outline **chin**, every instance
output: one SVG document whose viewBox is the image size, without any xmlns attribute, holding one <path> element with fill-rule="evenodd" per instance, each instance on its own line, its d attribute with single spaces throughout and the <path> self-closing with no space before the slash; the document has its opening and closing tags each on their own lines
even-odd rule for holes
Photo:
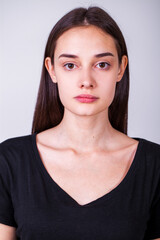
<svg viewBox="0 0 160 240">
<path fill-rule="evenodd" d="M 65 106 L 65 111 L 68 112 L 69 112 L 78 116 L 94 116 L 98 114 L 101 114 L 102 112 L 106 115 L 108 112 L 108 106 L 105 105 L 101 106 L 97 106 L 90 104 L 86 104 L 88 105 L 74 106 Z"/>
<path fill-rule="evenodd" d="M 95 111 L 97 110 L 90 110 L 92 109 L 88 110 L 83 110 L 85 109 L 77 110 L 76 108 L 76 111 L 71 110 L 69 111 L 73 113 L 71 114 L 74 114 L 80 117 L 84 117 L 82 116 L 86 117 L 89 116 L 87 117 L 91 116 L 89 117 L 94 116 L 101 113 L 102 112 L 104 112 L 104 110 L 97 109 L 99 110 Z M 105 115 L 106 113 L 106 108 L 105 110 Z"/>
</svg>

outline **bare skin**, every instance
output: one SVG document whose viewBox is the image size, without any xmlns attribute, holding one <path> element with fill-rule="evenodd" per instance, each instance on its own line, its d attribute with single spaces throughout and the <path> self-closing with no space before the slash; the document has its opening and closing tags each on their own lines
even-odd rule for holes
<svg viewBox="0 0 160 240">
<path fill-rule="evenodd" d="M 52 132 L 49 130 L 44 132 L 37 135 L 37 144 L 39 151 L 40 156 L 43 163 L 47 171 L 56 183 L 75 200 L 78 204 L 83 205 L 91 202 L 95 200 L 109 192 L 113 189 L 122 181 L 126 174 L 133 160 L 137 146 L 138 142 L 136 140 L 132 140 L 124 139 L 122 136 L 116 141 L 120 141 L 120 144 L 116 146 L 112 145 L 112 147 L 101 148 L 96 146 L 94 150 L 83 152 L 85 151 L 77 151 L 75 148 L 66 146 L 65 147 L 59 144 L 59 140 L 63 142 L 62 137 L 58 135 L 58 129 L 53 129 Z M 48 139 L 47 145 L 45 139 Z"/>
<path fill-rule="evenodd" d="M 14 240 L 18 239 L 16 237 L 16 229 L 13 227 L 8 226 L 3 224 L 0 224 L 0 240 Z"/>
</svg>

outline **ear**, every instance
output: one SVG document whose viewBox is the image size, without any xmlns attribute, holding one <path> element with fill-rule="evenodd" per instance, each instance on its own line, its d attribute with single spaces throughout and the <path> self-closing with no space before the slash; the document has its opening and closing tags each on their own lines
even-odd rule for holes
<svg viewBox="0 0 160 240">
<path fill-rule="evenodd" d="M 55 74 L 54 70 L 54 66 L 52 64 L 50 56 L 49 58 L 48 56 L 45 60 L 45 66 L 51 78 L 54 83 L 57 83 Z"/>
<path fill-rule="evenodd" d="M 128 63 L 128 59 L 126 55 L 123 55 L 122 58 L 118 73 L 117 80 L 118 83 L 122 78 L 123 76 Z"/>
</svg>

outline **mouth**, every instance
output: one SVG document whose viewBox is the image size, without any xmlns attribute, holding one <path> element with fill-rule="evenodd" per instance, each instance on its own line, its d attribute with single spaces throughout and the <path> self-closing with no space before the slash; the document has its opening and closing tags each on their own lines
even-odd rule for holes
<svg viewBox="0 0 160 240">
<path fill-rule="evenodd" d="M 82 94 L 77 96 L 74 98 L 80 102 L 85 103 L 90 103 L 95 101 L 99 98 L 97 97 L 92 95 L 86 94 Z"/>
<path fill-rule="evenodd" d="M 75 97 L 76 98 L 83 98 L 94 99 L 98 99 L 98 97 L 92 95 L 86 94 L 82 94 Z"/>
</svg>

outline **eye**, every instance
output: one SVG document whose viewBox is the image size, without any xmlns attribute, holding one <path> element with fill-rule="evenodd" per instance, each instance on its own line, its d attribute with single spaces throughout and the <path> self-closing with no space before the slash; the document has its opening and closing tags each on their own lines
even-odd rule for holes
<svg viewBox="0 0 160 240">
<path fill-rule="evenodd" d="M 101 69 L 106 69 L 111 65 L 109 63 L 105 62 L 101 62 L 99 63 L 95 66 L 99 66 L 97 67 Z"/>
<path fill-rule="evenodd" d="M 76 65 L 72 63 L 68 63 L 63 66 L 68 70 L 71 70 L 77 67 L 76 66 Z"/>
</svg>

